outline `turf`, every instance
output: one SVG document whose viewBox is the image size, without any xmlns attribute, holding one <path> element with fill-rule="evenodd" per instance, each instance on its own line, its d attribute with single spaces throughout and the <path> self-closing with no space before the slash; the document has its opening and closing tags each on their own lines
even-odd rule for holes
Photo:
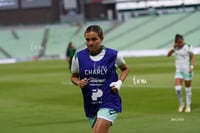
<svg viewBox="0 0 200 133">
<path fill-rule="evenodd" d="M 44 61 L 9 64 L 0 65 L 0 133 L 79 133 L 77 132 L 87 133 L 91 132 L 88 122 L 84 115 L 81 90 L 70 83 L 70 73 L 67 67 L 68 66 L 66 61 L 59 60 L 57 61 Z M 200 72 L 200 63 L 198 62 L 200 56 L 196 56 L 195 74 L 193 82 L 193 96 L 192 113 L 177 113 L 177 109 L 178 103 L 175 95 L 174 86 L 174 59 L 165 57 L 154 57 L 132 58 L 127 58 L 126 60 L 131 70 L 129 75 L 120 92 L 123 102 L 123 111 L 118 117 L 111 129 L 111 133 L 153 133 L 157 132 L 162 133 L 199 133 L 200 129 L 199 125 L 200 121 L 199 117 L 200 111 L 200 90 L 199 86 Z"/>
</svg>

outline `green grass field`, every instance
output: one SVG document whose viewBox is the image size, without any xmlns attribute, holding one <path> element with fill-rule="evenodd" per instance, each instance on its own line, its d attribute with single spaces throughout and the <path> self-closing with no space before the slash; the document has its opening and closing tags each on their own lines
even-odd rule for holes
<svg viewBox="0 0 200 133">
<path fill-rule="evenodd" d="M 37 62 L 31 62 L 0 65 L 0 133 L 81 133 L 90 133 L 91 131 L 89 124 L 84 115 L 81 91 L 70 82 L 70 73 L 68 70 L 66 61 L 41 61 Z M 200 75 L 200 64 L 198 60 L 200 60 L 200 56 L 196 56 L 195 75 L 193 82 L 193 96 L 192 113 L 177 113 L 178 102 L 174 90 L 174 59 L 165 57 L 126 58 L 126 60 L 131 70 L 129 75 L 120 92 L 123 102 L 123 112 L 119 114 L 117 119 L 111 129 L 111 133 L 184 133 L 199 133 L 200 129 L 200 81 L 199 83 Z M 183 94 L 185 95 L 185 90 Z"/>
</svg>

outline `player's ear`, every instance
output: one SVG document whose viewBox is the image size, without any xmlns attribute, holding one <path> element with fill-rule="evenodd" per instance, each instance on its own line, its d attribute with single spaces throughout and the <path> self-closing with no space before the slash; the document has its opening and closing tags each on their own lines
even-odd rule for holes
<svg viewBox="0 0 200 133">
<path fill-rule="evenodd" d="M 99 38 L 100 38 L 102 42 L 104 38 L 104 35 L 103 34 L 99 34 Z"/>
</svg>

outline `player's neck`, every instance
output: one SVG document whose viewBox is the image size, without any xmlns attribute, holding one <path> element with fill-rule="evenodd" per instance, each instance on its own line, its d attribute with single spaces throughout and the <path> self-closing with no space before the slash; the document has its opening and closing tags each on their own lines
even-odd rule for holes
<svg viewBox="0 0 200 133">
<path fill-rule="evenodd" d="M 102 52 L 102 51 L 104 48 L 104 46 L 101 46 L 101 47 L 98 51 L 94 53 L 90 52 L 91 57 L 92 56 L 95 56 Z"/>
</svg>

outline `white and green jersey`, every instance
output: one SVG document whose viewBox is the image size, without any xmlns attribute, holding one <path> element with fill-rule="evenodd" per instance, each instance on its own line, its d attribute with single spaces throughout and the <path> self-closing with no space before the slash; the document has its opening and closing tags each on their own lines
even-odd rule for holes
<svg viewBox="0 0 200 133">
<path fill-rule="evenodd" d="M 75 55 L 72 60 L 71 72 L 74 73 L 79 73 L 79 64 L 77 56 Z M 115 65 L 116 67 L 120 67 L 122 65 L 126 64 L 124 59 L 119 53 L 118 51 L 116 61 L 115 60 Z M 105 49 L 103 49 L 98 55 L 94 56 L 90 56 L 91 60 L 96 61 L 98 61 L 102 59 L 105 55 Z"/>
<path fill-rule="evenodd" d="M 193 53 L 193 49 L 192 46 L 188 45 L 185 44 L 182 48 L 178 49 L 179 48 L 175 49 L 174 54 L 176 61 L 176 71 L 179 72 L 188 72 L 190 67 L 190 62 L 191 64 L 190 59 L 190 54 Z"/>
</svg>

